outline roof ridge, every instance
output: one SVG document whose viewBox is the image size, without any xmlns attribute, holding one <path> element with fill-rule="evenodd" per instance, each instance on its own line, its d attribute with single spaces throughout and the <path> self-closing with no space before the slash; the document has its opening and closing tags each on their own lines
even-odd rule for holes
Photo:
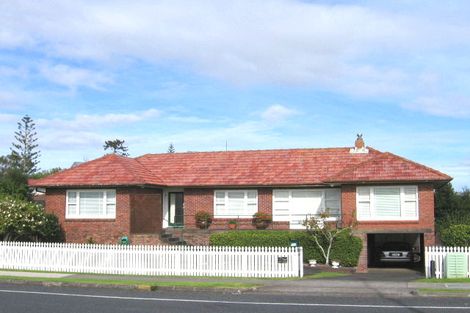
<svg viewBox="0 0 470 313">
<path fill-rule="evenodd" d="M 395 154 L 390 152 L 385 152 L 385 154 L 390 155 L 405 161 L 412 163 L 417 166 L 432 172 L 438 175 L 441 175 L 446 177 L 449 179 L 453 179 L 450 176 L 437 170 L 417 162 L 411 160 L 401 156 Z"/>
<path fill-rule="evenodd" d="M 385 156 L 385 153 L 375 149 L 368 147 L 367 148 L 371 150 L 372 150 L 378 154 L 369 159 L 363 161 L 356 164 L 353 164 L 347 167 L 333 175 L 329 176 L 325 181 L 325 182 L 329 182 L 331 178 L 339 176 L 345 174 L 349 172 L 353 172 L 354 171 L 363 165 L 379 158 Z"/>
<path fill-rule="evenodd" d="M 324 150 L 330 150 L 347 149 L 351 149 L 351 147 L 324 147 L 320 148 L 291 148 L 259 149 L 254 149 L 234 150 L 230 150 L 226 151 L 222 150 L 208 151 L 194 151 L 178 152 L 170 153 L 166 152 L 158 153 L 147 153 L 140 156 L 133 158 L 138 159 L 148 156 L 157 155 L 176 154 L 174 155 L 180 154 L 178 155 L 187 154 L 197 154 L 220 153 L 226 153 L 249 152 L 255 152 L 288 151 L 296 151 L 303 150 L 301 151 Z M 378 150 L 368 147 L 373 150 L 378 151 Z"/>
<path fill-rule="evenodd" d="M 160 176 L 155 174 L 154 171 L 153 171 L 145 166 L 142 162 L 139 161 L 137 157 L 135 158 L 130 158 L 135 161 L 145 170 L 153 177 L 157 180 L 162 184 L 163 184 L 163 180 Z M 144 183 L 148 183 L 152 184 L 153 182 L 149 180 L 149 181 L 145 178 L 142 179 L 146 182 Z"/>
</svg>

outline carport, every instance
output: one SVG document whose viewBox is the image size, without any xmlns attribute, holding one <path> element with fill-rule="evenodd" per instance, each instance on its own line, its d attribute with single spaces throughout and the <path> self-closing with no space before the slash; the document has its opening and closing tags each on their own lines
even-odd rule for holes
<svg viewBox="0 0 470 313">
<path fill-rule="evenodd" d="M 424 270 L 424 233 L 367 233 L 367 244 L 368 266 L 370 268 L 384 267 L 391 268 L 412 268 L 418 270 Z M 391 243 L 404 243 L 410 246 L 414 255 L 420 255 L 416 258 L 421 259 L 417 262 L 381 262 L 380 257 L 383 247 Z"/>
</svg>

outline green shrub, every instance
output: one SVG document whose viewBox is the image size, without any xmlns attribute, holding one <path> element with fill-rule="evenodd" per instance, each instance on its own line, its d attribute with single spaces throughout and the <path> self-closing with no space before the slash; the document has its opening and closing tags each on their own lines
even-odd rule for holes
<svg viewBox="0 0 470 313">
<path fill-rule="evenodd" d="M 470 246 L 470 225 L 462 224 L 452 225 L 447 228 L 442 230 L 441 235 L 441 240 L 444 245 L 449 246 Z"/>
<path fill-rule="evenodd" d="M 11 197 L 0 197 L 0 240 L 11 241 L 60 241 L 62 238 L 62 232 L 59 225 L 57 217 L 51 214 L 45 213 L 41 206 L 25 200 L 16 199 Z"/>
<path fill-rule="evenodd" d="M 315 259 L 320 263 L 324 263 L 324 259 L 312 236 L 303 231 L 298 231 L 255 230 L 251 231 L 236 231 L 215 233 L 210 236 L 210 245 L 217 246 L 249 246 L 272 247 L 277 246 L 283 247 L 290 246 L 290 240 L 298 240 L 303 249 L 304 257 L 304 261 L 311 259 Z M 349 233 L 343 233 L 336 238 L 331 253 L 331 259 L 339 261 L 342 266 L 356 266 L 358 261 L 359 255 L 362 248 L 362 239 L 353 236 Z"/>
</svg>

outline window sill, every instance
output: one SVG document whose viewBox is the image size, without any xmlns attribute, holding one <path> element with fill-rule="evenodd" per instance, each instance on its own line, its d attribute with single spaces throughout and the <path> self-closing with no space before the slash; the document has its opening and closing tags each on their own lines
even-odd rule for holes
<svg viewBox="0 0 470 313">
<path fill-rule="evenodd" d="M 116 220 L 116 218 L 65 218 L 65 222 L 115 222 Z"/>
<path fill-rule="evenodd" d="M 383 224 L 387 224 L 406 223 L 418 224 L 420 219 L 407 220 L 403 219 L 401 220 L 357 220 L 358 223 L 365 224 L 367 223 L 372 224 L 379 224 L 377 223 Z"/>
</svg>

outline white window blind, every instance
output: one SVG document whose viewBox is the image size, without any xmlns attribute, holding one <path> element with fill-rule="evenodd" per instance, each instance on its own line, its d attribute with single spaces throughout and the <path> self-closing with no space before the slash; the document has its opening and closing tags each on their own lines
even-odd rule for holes
<svg viewBox="0 0 470 313">
<path fill-rule="evenodd" d="M 214 217 L 223 218 L 235 218 L 239 217 L 248 218 L 252 217 L 254 213 L 258 212 L 258 196 L 256 190 L 219 190 L 215 191 L 214 212 Z"/>
<path fill-rule="evenodd" d="M 73 190 L 67 192 L 66 218 L 115 218 L 116 212 L 116 194 L 115 190 Z"/>
<path fill-rule="evenodd" d="M 381 186 L 379 187 L 357 187 L 357 214 L 358 220 L 418 220 L 418 190 L 416 186 Z"/>
<path fill-rule="evenodd" d="M 375 215 L 378 217 L 400 217 L 401 213 L 400 194 L 400 188 L 394 187 L 378 187 L 374 189 L 375 211 Z"/>
<path fill-rule="evenodd" d="M 317 215 L 329 209 L 329 214 L 335 218 L 341 214 L 341 189 L 278 189 L 273 191 L 273 221 L 289 221 L 291 225 L 290 228 L 304 228 L 302 223 L 308 216 Z"/>
</svg>

